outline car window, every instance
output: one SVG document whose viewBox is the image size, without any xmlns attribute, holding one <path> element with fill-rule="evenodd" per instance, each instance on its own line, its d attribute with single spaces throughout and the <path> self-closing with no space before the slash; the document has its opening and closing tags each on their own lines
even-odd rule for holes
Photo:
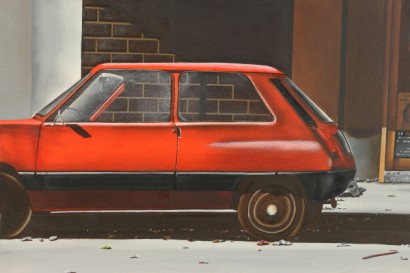
<svg viewBox="0 0 410 273">
<path fill-rule="evenodd" d="M 122 123 L 155 122 L 164 122 L 170 120 L 171 77 L 169 73 L 161 71 L 119 70 L 106 70 L 97 74 L 88 82 L 84 86 L 80 91 L 61 108 L 61 117 L 64 122 L 99 122 Z"/>
<path fill-rule="evenodd" d="M 297 94 L 305 103 L 312 111 L 321 121 L 330 123 L 334 122 L 326 113 L 309 98 L 291 79 L 287 78 L 286 77 L 285 81 L 292 89 L 296 91 Z"/>
<path fill-rule="evenodd" d="M 85 80 L 85 79 L 89 77 L 89 74 L 88 74 L 82 78 L 65 91 L 52 101 L 36 113 L 36 114 L 40 116 L 44 116 L 46 115 L 60 103 L 70 94 L 82 84 Z"/>
<path fill-rule="evenodd" d="M 245 76 L 239 73 L 190 72 L 186 72 L 181 75 L 179 82 L 179 91 L 178 114 L 180 120 L 188 122 L 214 121 L 227 122 L 238 122 L 242 121 L 249 122 L 265 122 L 272 121 L 273 117 L 261 99 L 257 91 L 249 79 Z"/>
</svg>

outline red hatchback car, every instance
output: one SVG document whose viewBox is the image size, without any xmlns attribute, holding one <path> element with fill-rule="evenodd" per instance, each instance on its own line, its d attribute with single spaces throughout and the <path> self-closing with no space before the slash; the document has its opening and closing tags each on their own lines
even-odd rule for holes
<svg viewBox="0 0 410 273">
<path fill-rule="evenodd" d="M 355 175 L 355 164 L 350 147 L 344 135 L 333 121 L 317 106 L 282 72 L 268 66 L 234 64 L 166 63 L 156 64 L 139 63 L 135 64 L 105 64 L 97 66 L 86 76 L 28 120 L 0 121 L 0 230 L 3 237 L 14 237 L 26 226 L 32 212 L 116 210 L 231 209 L 237 210 L 240 223 L 249 234 L 256 238 L 274 240 L 292 237 L 302 228 L 316 221 L 321 213 L 323 202 L 343 192 Z"/>
</svg>

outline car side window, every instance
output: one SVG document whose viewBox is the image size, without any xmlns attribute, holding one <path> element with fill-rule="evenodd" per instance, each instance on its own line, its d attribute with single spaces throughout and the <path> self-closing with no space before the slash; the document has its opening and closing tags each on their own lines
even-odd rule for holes
<svg viewBox="0 0 410 273">
<path fill-rule="evenodd" d="M 192 122 L 218 121 L 221 122 L 268 122 L 273 120 L 273 117 L 260 97 L 257 91 L 249 79 L 245 76 L 239 73 L 190 72 L 184 72 L 180 77 L 179 86 L 178 116 L 181 121 Z"/>
<path fill-rule="evenodd" d="M 119 123 L 163 122 L 170 121 L 171 77 L 169 73 L 162 71 L 120 70 L 106 70 L 99 73 L 95 76 L 72 98 L 61 108 L 61 117 L 64 122 L 96 122 Z"/>
</svg>

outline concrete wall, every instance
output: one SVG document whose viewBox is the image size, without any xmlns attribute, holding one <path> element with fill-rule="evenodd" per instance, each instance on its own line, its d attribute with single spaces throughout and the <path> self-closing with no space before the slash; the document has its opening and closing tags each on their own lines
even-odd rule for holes
<svg viewBox="0 0 410 273">
<path fill-rule="evenodd" d="M 63 91 L 78 79 L 81 74 L 81 38 L 82 16 L 82 0 L 17 0 L 15 1 L 4 1 L 0 10 L 0 34 L 2 38 L 0 42 L 0 119 L 6 119 L 25 118 L 29 117 L 46 103 Z"/>
<path fill-rule="evenodd" d="M 0 40 L 0 119 L 10 119 L 30 116 L 31 90 L 31 1 L 25 0 L 16 0 L 14 1 L 3 1 L 0 10 L 0 36 L 2 37 Z"/>
<path fill-rule="evenodd" d="M 79 79 L 81 75 L 81 40 L 82 18 L 82 0 L 33 0 L 32 25 L 32 73 L 33 77 L 31 111 L 35 112 Z"/>
</svg>

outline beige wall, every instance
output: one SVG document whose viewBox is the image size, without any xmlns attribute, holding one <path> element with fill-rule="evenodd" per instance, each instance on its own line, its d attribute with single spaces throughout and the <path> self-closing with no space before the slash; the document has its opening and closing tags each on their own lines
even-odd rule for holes
<svg viewBox="0 0 410 273">
<path fill-rule="evenodd" d="M 345 130 L 353 148 L 358 170 L 356 177 L 364 179 L 378 177 L 380 139 L 383 111 L 383 93 L 385 86 L 385 64 L 387 16 L 387 0 L 336 0 L 332 1 L 310 0 L 295 0 L 293 60 L 293 79 Z"/>
<path fill-rule="evenodd" d="M 338 121 L 338 105 L 340 65 L 342 6 L 342 0 L 325 1 L 321 0 L 295 0 L 294 26 L 293 49 L 292 78 L 319 106 L 335 120 Z"/>
<path fill-rule="evenodd" d="M 30 116 L 31 86 L 31 1 L 23 0 L 16 0 L 14 1 L 2 1 L 0 12 L 0 23 L 1 27 L 0 32 L 1 39 L 0 40 L 0 119 L 8 119 L 26 117 Z"/>
</svg>

